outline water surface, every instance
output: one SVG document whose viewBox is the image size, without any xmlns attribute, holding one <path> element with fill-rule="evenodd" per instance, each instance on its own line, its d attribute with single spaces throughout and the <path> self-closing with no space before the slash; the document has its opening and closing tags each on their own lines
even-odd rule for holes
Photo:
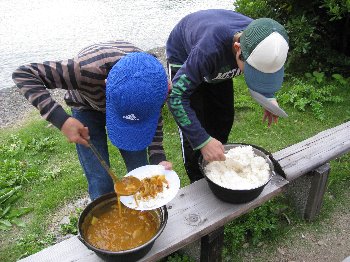
<svg viewBox="0 0 350 262">
<path fill-rule="evenodd" d="M 233 10 L 233 0 L 223 0 L 113 0 L 0 0 L 0 89 L 13 86 L 11 75 L 14 70 L 20 65 L 32 62 L 42 62 L 46 60 L 60 60 L 70 58 L 86 46 L 97 42 L 121 39 L 131 42 L 145 50 L 156 47 L 164 46 L 168 35 L 175 24 L 185 15 L 201 9 L 218 8 Z"/>
</svg>

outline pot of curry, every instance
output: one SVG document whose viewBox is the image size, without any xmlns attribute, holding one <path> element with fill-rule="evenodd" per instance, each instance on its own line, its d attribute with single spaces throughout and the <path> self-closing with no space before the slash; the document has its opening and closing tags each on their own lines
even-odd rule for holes
<svg viewBox="0 0 350 262">
<path fill-rule="evenodd" d="M 122 205 L 119 213 L 116 194 L 110 193 L 100 197 L 92 202 L 84 209 L 79 218 L 78 225 L 79 233 L 78 238 L 84 245 L 94 252 L 101 258 L 106 261 L 135 261 L 146 255 L 152 247 L 155 241 L 163 231 L 167 222 L 168 214 L 166 206 L 161 207 L 153 210 L 145 211 L 141 211 L 130 209 Z"/>
</svg>

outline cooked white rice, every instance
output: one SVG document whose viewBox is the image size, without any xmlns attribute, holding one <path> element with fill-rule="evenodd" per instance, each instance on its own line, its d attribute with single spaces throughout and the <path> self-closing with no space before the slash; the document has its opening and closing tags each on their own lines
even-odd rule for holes
<svg viewBox="0 0 350 262">
<path fill-rule="evenodd" d="M 255 155 L 252 146 L 241 146 L 230 149 L 226 155 L 226 161 L 214 161 L 208 164 L 205 168 L 205 172 L 208 178 L 220 186 L 231 189 L 252 189 L 260 186 L 264 184 L 268 181 L 270 174 L 270 169 L 269 165 L 263 157 Z"/>
<path fill-rule="evenodd" d="M 172 193 L 171 187 L 167 188 L 166 185 L 163 185 L 163 192 L 159 192 L 154 198 L 145 198 L 147 199 L 142 198 L 138 200 L 138 207 L 142 209 L 146 209 L 153 208 L 159 205 L 159 202 L 162 202 L 169 197 Z M 137 195 L 139 195 L 138 192 Z"/>
</svg>

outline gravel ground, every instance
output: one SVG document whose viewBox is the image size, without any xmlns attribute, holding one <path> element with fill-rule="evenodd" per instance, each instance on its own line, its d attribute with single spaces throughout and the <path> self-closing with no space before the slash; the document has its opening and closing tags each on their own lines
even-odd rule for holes
<svg viewBox="0 0 350 262">
<path fill-rule="evenodd" d="M 263 261 L 276 262 L 340 262 L 348 258 L 346 262 L 350 262 L 350 210 L 349 206 L 350 200 L 350 194 L 347 190 L 342 198 L 343 205 L 337 206 L 330 217 L 319 222 L 320 223 L 319 227 L 302 232 L 301 233 L 296 224 L 296 227 L 291 229 L 288 237 L 282 240 L 278 248 L 271 253 L 266 251 L 267 248 L 262 247 L 258 252 L 249 252 L 249 248 L 246 247 L 247 251 L 244 254 L 242 261 L 252 261 L 261 262 Z"/>
<path fill-rule="evenodd" d="M 9 88 L 0 90 L 0 112 L 1 116 L 0 121 L 0 128 L 11 127 L 20 124 L 25 120 L 26 120 L 30 112 L 37 110 L 25 99 L 23 95 L 19 93 L 18 88 L 14 87 Z M 65 91 L 56 89 L 51 91 L 51 93 L 55 100 L 60 103 L 64 103 L 63 98 Z"/>
</svg>

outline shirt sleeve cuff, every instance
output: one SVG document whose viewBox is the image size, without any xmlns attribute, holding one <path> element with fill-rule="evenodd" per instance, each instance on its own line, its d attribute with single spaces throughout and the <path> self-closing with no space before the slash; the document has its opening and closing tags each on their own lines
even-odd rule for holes
<svg viewBox="0 0 350 262">
<path fill-rule="evenodd" d="M 207 140 L 192 150 L 196 150 L 200 149 L 209 143 L 209 142 L 212 138 L 213 137 L 209 137 Z"/>
<path fill-rule="evenodd" d="M 166 161 L 166 156 L 164 154 L 160 154 L 161 153 L 157 154 L 153 154 L 149 157 L 149 161 L 151 165 L 158 165 L 160 162 L 165 161 Z"/>
<path fill-rule="evenodd" d="M 66 120 L 70 117 L 61 106 L 59 106 L 51 113 L 47 120 L 53 124 L 56 127 L 61 130 L 62 127 Z"/>
</svg>

